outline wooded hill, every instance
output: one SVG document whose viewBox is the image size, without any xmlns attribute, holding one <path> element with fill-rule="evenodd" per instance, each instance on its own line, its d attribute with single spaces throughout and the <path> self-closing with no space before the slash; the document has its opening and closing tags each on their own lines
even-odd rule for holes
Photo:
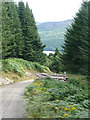
<svg viewBox="0 0 90 120">
<path fill-rule="evenodd" d="M 71 24 L 73 20 L 71 19 L 69 20 L 57 22 L 49 22 L 41 23 L 37 23 L 37 25 L 39 32 L 40 37 L 42 42 L 46 45 L 45 50 L 50 51 L 54 51 L 57 47 L 60 51 L 62 48 L 62 46 L 64 42 L 64 35 L 66 31 L 66 27 L 67 29 Z"/>
</svg>

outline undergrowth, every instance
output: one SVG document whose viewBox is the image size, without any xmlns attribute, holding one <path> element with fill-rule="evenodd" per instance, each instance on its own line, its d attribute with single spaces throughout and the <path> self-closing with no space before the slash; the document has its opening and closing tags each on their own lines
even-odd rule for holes
<svg viewBox="0 0 90 120">
<path fill-rule="evenodd" d="M 88 100 L 88 92 L 87 81 L 85 81 L 77 77 L 76 79 L 71 77 L 71 78 L 68 79 L 68 82 L 64 82 L 57 80 L 53 80 L 55 79 L 48 78 L 37 80 L 31 85 L 26 88 L 25 95 L 28 100 L 28 104 L 27 104 L 26 108 L 28 115 L 27 117 L 30 118 L 88 118 L 89 101 Z M 85 80 L 85 77 L 84 78 Z"/>
<path fill-rule="evenodd" d="M 34 70 L 38 72 L 50 72 L 49 68 L 45 66 L 38 64 L 40 63 L 34 62 L 30 62 L 22 59 L 16 58 L 8 58 L 10 59 L 6 59 L 2 60 L 2 71 L 8 73 L 10 72 L 15 73 L 19 75 L 21 77 L 25 74 L 26 70 Z"/>
</svg>

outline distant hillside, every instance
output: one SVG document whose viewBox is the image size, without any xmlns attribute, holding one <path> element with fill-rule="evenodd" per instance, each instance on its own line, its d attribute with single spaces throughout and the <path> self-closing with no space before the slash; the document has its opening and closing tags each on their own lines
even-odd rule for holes
<svg viewBox="0 0 90 120">
<path fill-rule="evenodd" d="M 46 46 L 45 50 L 50 51 L 56 50 L 54 49 L 57 48 L 60 50 L 63 48 L 61 47 L 64 42 L 64 34 L 66 30 L 67 26 L 68 28 L 72 22 L 72 20 L 65 20 L 67 21 L 53 22 L 49 22 L 41 23 L 37 23 L 38 30 L 40 35 L 40 37 L 42 41 Z"/>
</svg>

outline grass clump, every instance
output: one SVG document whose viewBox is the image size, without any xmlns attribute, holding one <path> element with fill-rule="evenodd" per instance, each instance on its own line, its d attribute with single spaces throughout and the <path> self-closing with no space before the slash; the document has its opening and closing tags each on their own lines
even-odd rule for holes
<svg viewBox="0 0 90 120">
<path fill-rule="evenodd" d="M 30 62 L 22 59 L 16 58 L 8 58 L 10 59 L 6 59 L 2 60 L 2 71 L 4 72 L 8 72 L 9 73 L 10 72 L 15 73 L 19 75 L 21 78 L 23 76 L 26 70 L 34 70 L 38 72 L 50 72 L 49 68 L 45 66 L 41 65 L 38 63 L 34 62 Z"/>
<path fill-rule="evenodd" d="M 68 82 L 64 82 L 57 80 L 53 80 L 55 79 L 48 78 L 37 80 L 31 85 L 26 88 L 25 95 L 29 102 L 28 103 L 26 107 L 27 112 L 28 114 L 28 118 L 88 118 L 89 101 L 88 100 L 88 88 L 83 86 L 87 86 L 87 82 L 83 81 L 77 77 L 79 79 L 73 78 L 73 80 L 72 77 L 68 79 Z M 85 80 L 85 77 L 84 78 Z"/>
</svg>

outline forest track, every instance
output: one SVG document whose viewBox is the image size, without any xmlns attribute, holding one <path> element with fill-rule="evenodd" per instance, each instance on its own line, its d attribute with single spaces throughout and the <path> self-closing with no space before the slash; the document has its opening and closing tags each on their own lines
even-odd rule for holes
<svg viewBox="0 0 90 120">
<path fill-rule="evenodd" d="M 30 80 L 18 82 L 8 85 L 1 87 L 0 88 L 0 119 L 5 118 L 25 118 L 25 112 L 26 114 L 25 110 L 25 106 L 26 102 L 24 98 L 24 91 L 26 86 L 27 86 L 35 80 L 32 80 L 34 79 Z"/>
</svg>

